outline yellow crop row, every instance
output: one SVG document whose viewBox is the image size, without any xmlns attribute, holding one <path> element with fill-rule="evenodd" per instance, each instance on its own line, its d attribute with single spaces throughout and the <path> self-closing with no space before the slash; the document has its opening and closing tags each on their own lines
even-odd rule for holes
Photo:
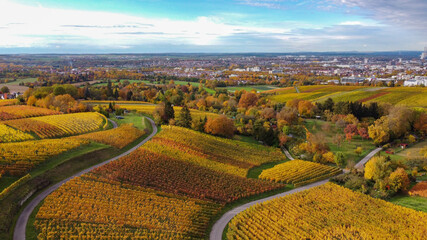
<svg viewBox="0 0 427 240">
<path fill-rule="evenodd" d="M 113 146 L 120 149 L 126 146 L 140 137 L 146 133 L 136 128 L 131 124 L 124 124 L 117 128 L 108 130 L 85 134 L 72 137 L 73 138 L 90 140 Z"/>
<path fill-rule="evenodd" d="M 262 172 L 259 176 L 260 179 L 263 179 L 278 182 L 282 182 L 296 184 L 303 182 L 308 183 L 313 179 L 318 180 L 332 176 L 337 174 L 342 171 L 339 168 L 312 162 L 300 160 L 293 160 L 277 165 L 272 168 L 264 170 Z"/>
<path fill-rule="evenodd" d="M 123 239 L 126 232 L 134 237 L 150 239 L 150 232 L 162 231 L 166 237 L 181 236 L 202 238 L 209 220 L 219 209 L 220 205 L 208 202 L 150 190 L 140 187 L 125 185 L 118 182 L 92 178 L 76 177 L 47 197 L 36 216 L 35 226 L 44 236 L 55 235 L 58 239 L 85 236 L 93 236 L 97 233 L 96 238 L 110 239 L 116 235 Z M 80 223 L 96 224 L 94 229 L 89 224 L 85 227 Z M 118 233 L 107 229 L 119 229 Z M 155 234 L 159 238 L 163 235 Z M 96 226 L 105 226 L 100 229 Z"/>
<path fill-rule="evenodd" d="M 364 194 L 355 192 L 332 183 L 328 183 L 321 186 L 256 205 L 244 211 L 231 220 L 227 234 L 227 239 L 231 240 L 250 239 L 427 239 L 427 213 L 417 211 L 399 206 L 377 199 L 372 198 Z"/>
<path fill-rule="evenodd" d="M 75 139 L 66 138 L 62 139 L 50 139 L 34 141 L 29 141 L 17 143 L 6 143 L 0 144 L 0 170 L 4 170 L 12 175 L 20 175 L 24 174 L 37 165 L 49 158 L 88 143 L 89 141 L 81 139 Z"/>
<path fill-rule="evenodd" d="M 12 142 L 22 141 L 31 140 L 35 138 L 31 135 L 18 130 L 14 129 L 3 124 L 0 124 L 0 143 L 3 142 L 3 143 Z"/>
</svg>

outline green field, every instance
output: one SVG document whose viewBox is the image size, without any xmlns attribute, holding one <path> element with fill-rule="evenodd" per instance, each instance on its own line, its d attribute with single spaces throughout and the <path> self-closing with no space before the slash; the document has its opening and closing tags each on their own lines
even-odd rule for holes
<svg viewBox="0 0 427 240">
<path fill-rule="evenodd" d="M 418 196 L 398 195 L 393 197 L 389 200 L 389 201 L 394 204 L 413 209 L 420 211 L 427 212 L 427 198 L 422 197 Z"/>
<path fill-rule="evenodd" d="M 354 136 L 350 143 L 344 138 L 340 146 L 334 143 L 333 144 L 333 139 L 336 134 L 343 134 L 343 130 L 338 128 L 332 123 L 326 122 L 321 120 L 307 119 L 305 121 L 305 125 L 310 132 L 314 134 L 320 132 L 325 134 L 326 141 L 331 150 L 334 154 L 338 152 L 342 152 L 345 156 L 347 160 L 347 162 L 352 161 L 355 163 L 359 162 L 362 158 L 375 148 L 375 146 L 371 140 L 365 140 L 358 136 Z M 363 151 L 360 157 L 353 151 L 358 147 L 362 147 Z M 325 124 L 330 124 L 330 131 L 323 131 L 321 126 Z"/>
<path fill-rule="evenodd" d="M 18 79 L 15 81 L 10 82 L 6 83 L 2 83 L 5 85 L 19 85 L 21 83 L 33 82 L 37 81 L 37 78 L 21 78 L 23 79 Z"/>
</svg>

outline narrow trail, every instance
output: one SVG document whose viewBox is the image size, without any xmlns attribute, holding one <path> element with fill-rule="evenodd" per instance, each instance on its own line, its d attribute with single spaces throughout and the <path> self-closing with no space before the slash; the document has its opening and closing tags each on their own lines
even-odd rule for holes
<svg viewBox="0 0 427 240">
<path fill-rule="evenodd" d="M 295 160 L 290 153 L 284 146 L 282 149 L 286 157 L 290 160 Z"/>
<path fill-rule="evenodd" d="M 110 162 L 118 159 L 131 153 L 137 149 L 142 145 L 151 139 L 157 132 L 157 128 L 153 120 L 147 117 L 151 124 L 153 130 L 151 134 L 146 138 L 135 146 L 127 151 L 115 157 L 93 166 L 75 174 L 74 175 L 55 184 L 51 186 L 36 196 L 24 209 L 21 213 L 16 223 L 13 236 L 13 240 L 22 240 L 26 239 L 26 228 L 28 221 L 29 217 L 34 210 L 37 205 L 43 200 L 51 193 L 57 189 L 62 185 L 70 180 L 75 177 L 77 177 L 89 172 L 95 168 L 102 166 Z M 117 125 L 114 121 L 110 120 L 115 127 L 117 127 Z"/>
<path fill-rule="evenodd" d="M 213 226 L 211 230 L 209 240 L 222 240 L 222 236 L 226 226 L 231 220 L 234 217 L 241 212 L 257 204 L 265 202 L 273 199 L 278 198 L 299 192 L 318 186 L 322 185 L 328 182 L 330 178 L 299 187 L 289 191 L 281 193 L 268 197 L 246 203 L 231 210 L 222 215 L 222 216 Z M 363 169 L 365 163 L 371 158 L 379 151 L 383 148 L 377 148 L 364 157 L 356 166 L 359 166 L 359 169 Z M 285 154 L 291 161 L 293 158 L 287 150 L 283 148 Z"/>
<path fill-rule="evenodd" d="M 113 128 L 117 128 L 118 126 L 118 124 L 114 121 L 110 119 L 107 120 L 113 125 Z"/>
</svg>

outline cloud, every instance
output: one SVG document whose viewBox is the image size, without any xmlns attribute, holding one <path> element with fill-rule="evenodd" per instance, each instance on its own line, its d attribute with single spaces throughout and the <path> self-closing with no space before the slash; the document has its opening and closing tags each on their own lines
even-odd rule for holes
<svg viewBox="0 0 427 240">
<path fill-rule="evenodd" d="M 326 1 L 337 6 L 345 7 L 347 12 L 366 16 L 372 18 L 388 25 L 399 26 L 409 29 L 427 32 L 427 1 L 423 0 L 328 0 Z"/>
<path fill-rule="evenodd" d="M 275 28 L 232 25 L 224 23 L 221 18 L 201 16 L 191 20 L 174 20 L 166 18 L 155 18 L 139 17 L 115 13 L 95 11 L 70 10 L 28 6 L 5 1 L 0 10 L 0 34 L 3 38 L 0 42 L 0 47 L 36 47 L 52 45 L 58 45 L 58 43 L 69 43 L 73 41 L 60 36 L 72 36 L 77 37 L 82 45 L 90 45 L 113 46 L 118 45 L 125 46 L 139 44 L 165 43 L 178 44 L 209 45 L 216 45 L 219 38 L 237 33 L 248 31 L 261 32 L 265 34 L 289 31 L 285 28 Z M 11 19 L 22 24 L 11 26 Z M 131 39 L 128 35 L 133 35 Z"/>
<path fill-rule="evenodd" d="M 245 5 L 256 7 L 264 7 L 274 9 L 286 9 L 286 7 L 281 4 L 284 1 L 282 0 L 238 0 L 238 3 Z"/>
</svg>

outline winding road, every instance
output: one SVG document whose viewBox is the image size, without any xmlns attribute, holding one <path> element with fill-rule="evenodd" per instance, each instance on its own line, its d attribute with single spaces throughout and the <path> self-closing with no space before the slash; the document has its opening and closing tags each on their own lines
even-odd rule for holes
<svg viewBox="0 0 427 240">
<path fill-rule="evenodd" d="M 327 183 L 330 178 L 299 187 L 292 190 L 275 195 L 265 198 L 250 202 L 243 205 L 237 207 L 225 213 L 213 226 L 210 233 L 210 240 L 222 240 L 222 236 L 225 228 L 232 218 L 241 212 L 257 204 L 271 200 L 277 198 L 292 194 L 312 188 Z M 365 163 L 370 159 L 378 152 L 382 149 L 381 147 L 372 151 L 368 154 L 357 164 L 356 163 L 356 168 L 363 169 Z M 283 149 L 284 153 L 289 159 L 293 160 L 292 156 L 289 153 L 286 149 Z"/>
<path fill-rule="evenodd" d="M 146 138 L 135 146 L 127 151 L 115 157 L 103 162 L 86 169 L 68 178 L 61 181 L 56 184 L 51 186 L 36 196 L 24 209 L 20 215 L 16 223 L 13 236 L 13 240 L 22 240 L 26 239 L 26 228 L 29 217 L 39 203 L 51 193 L 57 189 L 62 185 L 73 178 L 77 177 L 89 172 L 95 168 L 99 167 L 129 154 L 151 139 L 157 132 L 157 128 L 153 120 L 147 117 L 151 124 L 153 130 L 151 134 Z M 115 127 L 118 125 L 113 121 L 110 120 Z"/>
</svg>

